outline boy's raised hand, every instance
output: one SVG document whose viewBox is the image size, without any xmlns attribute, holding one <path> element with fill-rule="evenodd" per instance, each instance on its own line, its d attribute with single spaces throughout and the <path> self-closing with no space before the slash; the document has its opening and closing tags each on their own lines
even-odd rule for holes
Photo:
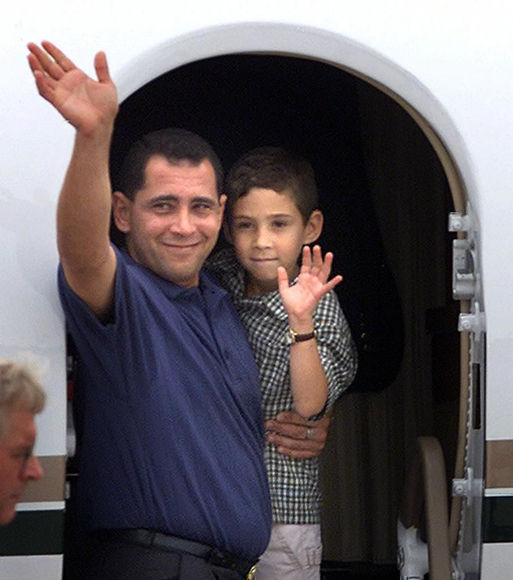
<svg viewBox="0 0 513 580">
<path fill-rule="evenodd" d="M 65 54 L 49 41 L 43 41 L 40 47 L 32 42 L 28 44 L 29 53 L 28 60 L 40 95 L 54 106 L 68 122 L 72 124 L 76 129 L 86 135 L 93 133 L 97 128 L 103 125 L 111 125 L 118 111 L 117 92 L 109 73 L 106 57 L 104 53 L 100 52 L 96 54 L 94 64 L 98 80 L 92 79 L 79 69 L 75 65 Z"/>
<path fill-rule="evenodd" d="M 312 315 L 321 297 L 331 290 L 342 281 L 342 276 L 338 275 L 328 281 L 333 260 L 333 253 L 327 252 L 323 259 L 320 246 L 316 245 L 311 253 L 310 246 L 304 246 L 302 253 L 302 263 L 296 284 L 289 286 L 289 281 L 286 269 L 280 266 L 277 273 L 279 290 L 284 306 L 293 325 L 293 320 L 302 320 Z"/>
</svg>

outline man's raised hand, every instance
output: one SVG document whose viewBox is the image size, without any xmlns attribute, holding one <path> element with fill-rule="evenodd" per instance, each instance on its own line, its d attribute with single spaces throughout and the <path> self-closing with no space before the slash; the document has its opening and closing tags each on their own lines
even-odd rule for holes
<svg viewBox="0 0 513 580">
<path fill-rule="evenodd" d="M 28 60 L 40 95 L 54 106 L 68 122 L 72 124 L 77 130 L 85 135 L 93 134 L 95 130 L 104 125 L 111 126 L 117 113 L 118 107 L 116 88 L 110 76 L 105 54 L 101 52 L 96 54 L 94 62 L 97 80 L 90 78 L 71 61 L 63 52 L 50 42 L 44 40 L 40 47 L 32 42 L 28 44 L 29 53 Z"/>
</svg>

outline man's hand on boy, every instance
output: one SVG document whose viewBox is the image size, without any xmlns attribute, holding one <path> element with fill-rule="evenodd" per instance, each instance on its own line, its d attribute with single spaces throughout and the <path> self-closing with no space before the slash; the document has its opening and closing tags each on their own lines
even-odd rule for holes
<svg viewBox="0 0 513 580">
<path fill-rule="evenodd" d="M 286 411 L 278 414 L 275 419 L 266 421 L 265 426 L 267 433 L 267 440 L 275 445 L 279 453 L 298 459 L 306 459 L 316 457 L 321 453 L 325 446 L 332 417 L 332 411 L 328 412 L 325 417 L 317 421 L 309 421 L 292 411 Z"/>
<path fill-rule="evenodd" d="M 279 266 L 278 271 L 278 284 L 281 297 L 286 311 L 289 316 L 289 325 L 299 332 L 302 323 L 311 324 L 311 318 L 320 299 L 342 281 L 342 276 L 337 275 L 328 281 L 333 261 L 333 253 L 327 252 L 323 260 L 320 246 L 315 245 L 312 252 L 309 246 L 304 246 L 302 254 L 302 263 L 297 281 L 294 285 L 290 286 L 286 268 Z"/>
</svg>

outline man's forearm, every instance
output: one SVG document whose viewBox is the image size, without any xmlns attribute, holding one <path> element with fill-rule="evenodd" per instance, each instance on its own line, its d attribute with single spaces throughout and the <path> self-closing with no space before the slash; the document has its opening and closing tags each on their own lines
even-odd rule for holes
<svg viewBox="0 0 513 580">
<path fill-rule="evenodd" d="M 58 202 L 57 217 L 57 234 L 59 255 L 66 268 L 77 270 L 84 270 L 97 267 L 106 258 L 109 248 L 109 235 L 111 204 L 111 188 L 109 176 L 109 152 L 112 133 L 112 123 L 101 127 L 95 134 L 84 136 L 77 131 L 72 156 Z"/>
</svg>

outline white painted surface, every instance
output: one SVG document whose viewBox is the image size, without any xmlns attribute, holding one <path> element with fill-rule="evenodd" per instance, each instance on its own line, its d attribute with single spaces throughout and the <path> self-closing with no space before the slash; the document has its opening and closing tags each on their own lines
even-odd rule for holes
<svg viewBox="0 0 513 580">
<path fill-rule="evenodd" d="M 13 556 L 0 558 L 0 577 L 3 580 L 53 580 L 61 578 L 63 556 L 55 555 L 47 556 Z"/>
<path fill-rule="evenodd" d="M 484 496 L 487 497 L 509 497 L 513 496 L 513 488 L 489 488 L 484 490 Z"/>
<path fill-rule="evenodd" d="M 61 510 L 65 510 L 65 501 L 47 501 L 43 502 L 21 502 L 16 505 L 16 512 L 27 511 L 40 511 Z"/>
<path fill-rule="evenodd" d="M 483 545 L 482 554 L 482 559 L 481 578 L 491 580 L 510 580 L 513 576 L 512 566 L 513 558 L 513 543 L 492 543 Z"/>
<path fill-rule="evenodd" d="M 2 150 L 0 161 L 0 356 L 37 357 L 49 398 L 47 409 L 39 420 L 40 435 L 36 452 L 45 456 L 65 453 L 65 371 L 63 321 L 55 289 L 56 256 L 54 223 L 55 203 L 70 153 L 74 132 L 37 94 L 26 61 L 26 43 L 47 38 L 64 48 L 79 66 L 92 73 L 93 53 L 105 49 L 122 99 L 151 78 L 181 64 L 214 55 L 253 50 L 301 54 L 350 67 L 385 84 L 408 101 L 430 122 L 447 146 L 459 168 L 479 222 L 484 299 L 487 324 L 486 439 L 513 439 L 513 389 L 511 384 L 513 357 L 513 245 L 511 241 L 513 206 L 513 164 L 510 157 L 513 140 L 513 48 L 510 11 L 507 0 L 444 1 L 318 0 L 262 0 L 256 4 L 230 0 L 181 5 L 162 0 L 148 0 L 142 5 L 121 0 L 83 2 L 76 0 L 49 0 L 43 3 L 8 2 L 2 9 L 0 44 L 2 59 L 0 98 Z M 483 577 L 498 578 L 503 576 L 483 573 Z"/>
</svg>

